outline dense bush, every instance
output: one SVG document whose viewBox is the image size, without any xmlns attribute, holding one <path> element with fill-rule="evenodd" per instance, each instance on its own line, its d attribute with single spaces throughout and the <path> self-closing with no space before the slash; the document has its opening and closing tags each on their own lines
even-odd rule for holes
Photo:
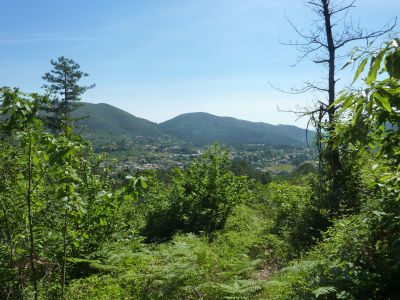
<svg viewBox="0 0 400 300">
<path fill-rule="evenodd" d="M 155 199 L 148 200 L 155 203 L 153 210 L 149 212 L 147 219 L 147 224 L 143 231 L 149 240 L 163 240 L 171 238 L 174 233 L 179 232 L 183 232 L 199 234 L 200 232 L 210 233 L 223 228 L 228 217 L 231 213 L 235 206 L 249 198 L 249 184 L 245 177 L 238 177 L 229 171 L 229 158 L 227 152 L 221 150 L 219 146 L 215 146 L 209 150 L 199 159 L 195 161 L 185 170 L 177 169 L 172 180 L 172 184 L 161 194 L 155 195 Z"/>
</svg>

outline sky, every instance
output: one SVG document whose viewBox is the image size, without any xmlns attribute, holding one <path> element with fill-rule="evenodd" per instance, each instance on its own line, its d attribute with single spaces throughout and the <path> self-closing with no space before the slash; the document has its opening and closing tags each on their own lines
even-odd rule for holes
<svg viewBox="0 0 400 300">
<path fill-rule="evenodd" d="M 82 97 L 83 101 L 95 103 L 109 103 L 134 115 L 156 122 L 162 122 L 183 113 L 203 111 L 222 116 L 230 116 L 246 120 L 276 124 L 290 124 L 305 128 L 307 119 L 296 120 L 298 116 L 288 111 L 311 105 L 324 95 L 309 94 L 293 95 L 280 92 L 294 86 L 301 87 L 305 80 L 318 80 L 325 76 L 326 70 L 307 60 L 293 67 L 299 54 L 295 48 L 281 43 L 297 39 L 296 35 L 289 24 L 287 17 L 300 28 L 309 29 L 315 17 L 302 0 L 75 0 L 62 1 L 46 0 L 0 0 L 1 13 L 0 22 L 0 86 L 18 87 L 25 92 L 42 92 L 42 75 L 52 69 L 49 61 L 63 55 L 79 63 L 83 71 L 90 74 L 81 84 L 95 83 L 96 87 L 86 92 Z M 380 29 L 400 13 L 400 5 L 397 0 L 358 0 L 355 8 L 351 10 L 352 19 L 369 29 Z M 344 84 L 350 77 L 350 70 L 340 75 Z"/>
</svg>

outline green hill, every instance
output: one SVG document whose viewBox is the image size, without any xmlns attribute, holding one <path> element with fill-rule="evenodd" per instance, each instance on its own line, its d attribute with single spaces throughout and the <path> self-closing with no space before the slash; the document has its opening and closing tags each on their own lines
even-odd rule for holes
<svg viewBox="0 0 400 300">
<path fill-rule="evenodd" d="M 81 131 L 83 135 L 94 142 L 95 146 L 100 146 L 114 140 L 126 138 L 129 139 L 134 139 L 141 137 L 145 139 L 149 139 L 161 136 L 163 135 L 162 131 L 157 124 L 142 118 L 139 118 L 128 113 L 111 105 L 103 103 L 96 104 L 88 103 L 83 103 L 74 113 L 74 117 L 87 117 L 77 122 L 77 131 Z"/>
<path fill-rule="evenodd" d="M 222 117 L 216 116 L 206 113 L 189 113 L 181 115 L 162 123 L 158 124 L 132 115 L 127 112 L 108 104 L 101 103 L 97 104 L 87 103 L 82 103 L 82 106 L 77 109 L 74 113 L 74 117 L 88 117 L 78 121 L 76 130 L 80 132 L 94 143 L 95 147 L 100 147 L 114 141 L 127 139 L 145 143 L 153 141 L 156 142 L 160 138 L 164 138 L 173 137 L 185 141 L 190 142 L 197 146 L 201 146 L 218 142 L 231 145 L 246 144 L 267 144 L 277 146 L 304 146 L 306 137 L 305 130 L 294 126 L 284 125 L 273 125 L 259 122 L 259 123 L 241 120 L 229 117 Z"/>
<path fill-rule="evenodd" d="M 183 114 L 160 124 L 160 127 L 166 132 L 181 139 L 189 141 L 197 145 L 201 145 L 210 144 L 217 141 L 223 143 L 234 145 L 241 144 L 267 144 L 279 146 L 304 146 L 306 141 L 306 130 L 294 126 L 284 125 L 273 125 L 259 122 L 259 123 L 241 120 L 229 117 L 221 117 L 212 115 L 207 113 L 200 112 L 194 113 Z"/>
</svg>

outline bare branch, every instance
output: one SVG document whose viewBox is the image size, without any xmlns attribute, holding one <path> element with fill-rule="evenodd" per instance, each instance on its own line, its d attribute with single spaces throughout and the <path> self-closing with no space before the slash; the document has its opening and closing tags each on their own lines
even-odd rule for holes
<svg viewBox="0 0 400 300">
<path fill-rule="evenodd" d="M 280 112 L 284 112 L 295 113 L 296 115 L 300 115 L 296 120 L 296 121 L 305 116 L 313 114 L 319 112 L 320 110 L 319 108 L 315 110 L 311 111 L 310 111 L 305 108 L 303 109 L 305 110 L 299 110 L 297 111 L 289 109 L 288 110 L 284 110 L 277 106 L 277 110 Z"/>
<path fill-rule="evenodd" d="M 323 88 L 319 86 L 316 84 L 312 83 L 308 81 L 304 83 L 306 84 L 305 85 L 309 88 L 309 90 L 313 91 L 328 92 L 328 89 L 327 88 Z"/>
<path fill-rule="evenodd" d="M 313 60 L 313 62 L 318 64 L 325 63 L 329 63 L 329 60 L 327 59 L 322 59 L 318 60 Z"/>
<path fill-rule="evenodd" d="M 309 91 L 310 91 L 311 88 L 309 87 L 298 88 L 296 87 L 292 87 L 288 90 L 284 90 L 280 88 L 276 87 L 270 82 L 269 81 L 269 85 L 274 89 L 280 92 L 287 94 L 295 95 L 298 94 L 303 94 Z"/>
<path fill-rule="evenodd" d="M 307 81 L 305 83 L 304 81 L 304 86 L 300 88 L 295 87 L 291 87 L 289 90 L 285 90 L 274 86 L 271 82 L 268 82 L 271 87 L 276 90 L 283 93 L 288 94 L 295 95 L 299 94 L 303 94 L 307 92 L 314 92 L 316 91 L 325 92 L 329 91 L 327 89 L 320 86 L 315 83 L 314 83 Z"/>
<path fill-rule="evenodd" d="M 357 0 L 353 0 L 350 4 L 335 8 L 332 9 L 331 14 L 332 15 L 337 14 L 341 12 L 346 11 L 346 13 L 348 9 L 356 7 L 354 5 L 356 1 Z"/>
<path fill-rule="evenodd" d="M 397 24 L 397 16 L 394 20 L 392 25 L 388 25 L 384 27 L 387 27 L 380 30 L 367 33 L 365 33 L 362 29 L 358 28 L 356 29 L 352 27 L 353 28 L 347 28 L 347 30 L 343 33 L 341 37 L 335 46 L 335 49 L 338 49 L 342 47 L 351 42 L 352 42 L 360 40 L 364 40 L 368 41 L 369 39 L 373 39 L 384 35 L 390 32 L 394 29 Z"/>
<path fill-rule="evenodd" d="M 296 26 L 294 24 L 287 16 L 285 12 L 284 16 L 286 20 L 295 32 L 302 38 L 306 40 L 307 40 L 312 37 L 303 34 L 301 30 Z"/>
<path fill-rule="evenodd" d="M 321 47 L 320 45 L 319 47 L 310 49 L 306 51 L 303 51 L 303 54 L 297 58 L 297 61 L 293 64 L 289 66 L 294 67 L 296 66 L 301 62 L 307 57 L 314 52 L 320 49 Z"/>
</svg>

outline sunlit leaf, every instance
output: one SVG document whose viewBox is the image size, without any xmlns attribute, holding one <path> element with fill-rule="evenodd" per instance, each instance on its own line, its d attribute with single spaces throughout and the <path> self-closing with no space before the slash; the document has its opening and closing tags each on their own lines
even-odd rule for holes
<svg viewBox="0 0 400 300">
<path fill-rule="evenodd" d="M 378 71 L 380 67 L 382 60 L 384 56 L 385 53 L 382 49 L 373 61 L 371 66 L 370 70 L 366 79 L 366 83 L 369 85 L 370 85 L 376 80 Z"/>
<path fill-rule="evenodd" d="M 353 80 L 352 84 L 353 83 L 357 80 L 359 76 L 363 71 L 369 59 L 368 57 L 366 58 L 364 58 L 362 62 L 360 64 L 357 70 L 353 79 Z"/>
<path fill-rule="evenodd" d="M 392 112 L 392 109 L 389 101 L 387 97 L 378 92 L 374 93 L 373 96 L 374 98 L 380 106 L 384 109 L 389 112 Z"/>
</svg>

